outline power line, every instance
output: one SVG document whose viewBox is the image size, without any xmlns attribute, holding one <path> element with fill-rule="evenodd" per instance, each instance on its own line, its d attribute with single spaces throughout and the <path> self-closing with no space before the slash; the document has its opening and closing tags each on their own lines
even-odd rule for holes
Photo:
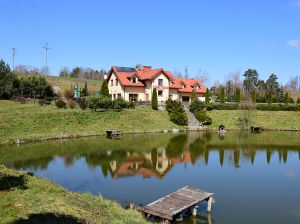
<svg viewBox="0 0 300 224">
<path fill-rule="evenodd" d="M 34 5 L 33 0 L 30 0 L 31 7 L 33 12 L 36 23 L 39 30 L 41 34 L 43 41 L 44 39 L 43 30 L 41 26 L 41 23 L 40 23 L 38 15 Z"/>
</svg>

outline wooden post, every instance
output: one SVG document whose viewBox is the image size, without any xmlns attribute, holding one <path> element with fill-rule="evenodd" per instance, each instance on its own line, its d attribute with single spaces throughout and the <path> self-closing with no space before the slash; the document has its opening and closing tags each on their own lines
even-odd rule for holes
<svg viewBox="0 0 300 224">
<path fill-rule="evenodd" d="M 208 204 L 207 211 L 209 214 L 211 211 L 212 203 L 212 199 L 214 198 L 210 197 L 208 200 Z"/>
</svg>

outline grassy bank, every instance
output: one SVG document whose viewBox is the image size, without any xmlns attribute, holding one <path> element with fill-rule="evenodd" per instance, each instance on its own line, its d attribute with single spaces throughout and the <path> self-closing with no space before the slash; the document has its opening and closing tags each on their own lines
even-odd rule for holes
<svg viewBox="0 0 300 224">
<path fill-rule="evenodd" d="M 158 130 L 178 128 L 178 126 L 170 122 L 166 111 L 154 111 L 149 107 L 144 107 L 142 106 L 132 110 L 124 110 L 120 112 L 111 111 L 103 112 L 94 112 L 90 110 L 72 109 L 59 109 L 54 106 L 44 106 L 42 107 L 36 104 L 22 104 L 9 101 L 0 101 L 0 144 L 5 144 L 14 142 L 18 139 L 23 140 L 32 140 L 47 139 L 59 137 L 65 137 L 88 136 L 105 134 L 105 131 L 111 129 L 119 129 L 125 132 L 141 132 L 153 130 Z"/>
<path fill-rule="evenodd" d="M 259 126 L 270 129 L 300 129 L 300 112 L 288 111 L 261 111 L 255 110 L 248 113 L 253 126 Z M 221 124 L 225 125 L 226 128 L 230 128 L 235 129 L 240 127 L 238 122 L 238 118 L 243 116 L 244 111 L 240 110 L 214 110 L 207 113 L 211 117 L 214 123 L 209 127 L 216 128 Z"/>
<path fill-rule="evenodd" d="M 121 208 L 117 203 L 104 199 L 99 196 L 93 196 L 89 194 L 82 194 L 70 192 L 63 188 L 52 183 L 47 180 L 19 173 L 19 172 L 5 168 L 4 166 L 0 166 L 0 223 L 11 223 L 15 224 L 22 223 L 73 223 L 77 224 L 86 223 L 116 223 L 120 224 L 127 223 L 146 223 L 143 217 L 135 211 L 128 211 Z"/>
</svg>

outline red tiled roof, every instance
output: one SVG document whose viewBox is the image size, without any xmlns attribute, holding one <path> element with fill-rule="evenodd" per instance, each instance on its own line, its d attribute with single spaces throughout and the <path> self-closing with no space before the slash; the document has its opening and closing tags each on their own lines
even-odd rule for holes
<svg viewBox="0 0 300 224">
<path fill-rule="evenodd" d="M 206 88 L 199 82 L 201 81 L 190 79 L 176 78 L 173 82 L 173 84 L 169 87 L 175 89 L 179 89 L 179 92 L 186 93 L 191 93 L 193 90 L 193 88 L 196 84 L 198 87 L 198 89 L 195 89 L 196 93 L 204 93 L 206 92 Z M 182 89 L 182 84 L 185 87 L 183 88 Z"/>
<path fill-rule="evenodd" d="M 169 88 L 175 89 L 179 89 L 179 92 L 186 93 L 191 93 L 193 89 L 193 86 L 197 85 L 200 87 L 195 91 L 198 93 L 203 93 L 207 90 L 206 89 L 198 80 L 188 79 L 184 79 L 174 78 L 174 77 L 170 71 L 165 71 L 164 69 L 160 68 L 156 69 L 152 69 L 151 66 L 145 66 L 144 69 L 121 67 L 119 67 L 113 66 L 109 73 L 108 78 L 109 79 L 113 71 L 118 78 L 121 84 L 121 85 L 125 86 L 140 87 L 145 87 L 144 83 L 141 81 L 147 80 L 151 80 L 161 73 L 164 73 L 172 82 L 172 83 Z M 138 79 L 136 83 L 132 82 L 128 79 L 134 77 L 135 75 Z M 182 83 L 186 87 L 182 88 Z"/>
</svg>

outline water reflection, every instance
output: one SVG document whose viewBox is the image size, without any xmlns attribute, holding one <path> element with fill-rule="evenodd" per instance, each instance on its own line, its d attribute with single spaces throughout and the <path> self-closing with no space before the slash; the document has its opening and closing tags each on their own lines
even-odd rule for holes
<svg viewBox="0 0 300 224">
<path fill-rule="evenodd" d="M 266 153 L 266 163 L 269 164 L 277 159 L 280 162 L 287 163 L 289 153 L 298 152 L 300 161 L 299 138 L 299 134 L 268 133 L 257 135 L 253 135 L 247 132 L 242 132 L 228 133 L 220 139 L 217 134 L 209 132 L 198 133 L 170 135 L 126 136 L 121 140 L 115 141 L 103 138 L 85 139 L 69 140 L 65 141 L 26 145 L 17 147 L 1 148 L 0 153 L 0 162 L 18 169 L 45 170 L 54 159 L 59 157 L 64 159 L 64 164 L 67 168 L 71 166 L 79 159 L 85 159 L 86 164 L 91 168 L 101 167 L 102 172 L 104 177 L 110 176 L 114 179 L 131 176 L 141 176 L 145 178 L 153 177 L 161 179 L 177 164 L 193 164 L 200 162 L 207 166 L 210 160 L 210 154 L 214 152 L 218 152 L 219 160 L 219 165 L 223 167 L 225 160 L 231 167 L 240 168 L 245 164 L 249 162 L 254 165 L 257 153 Z"/>
</svg>

